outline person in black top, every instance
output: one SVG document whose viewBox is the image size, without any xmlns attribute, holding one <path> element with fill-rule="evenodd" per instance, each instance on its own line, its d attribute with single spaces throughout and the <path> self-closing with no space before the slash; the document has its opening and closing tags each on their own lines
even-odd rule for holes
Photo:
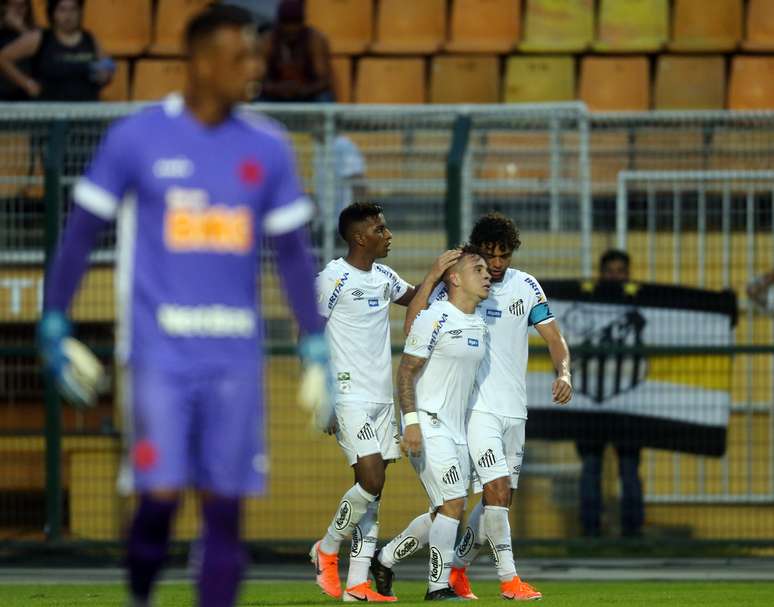
<svg viewBox="0 0 774 607">
<path fill-rule="evenodd" d="M 622 436 L 612 440 L 618 457 L 621 497 L 620 517 L 622 537 L 641 537 L 644 519 L 644 505 L 641 480 L 639 476 L 640 446 L 635 438 Z M 576 442 L 576 449 L 582 461 L 582 466 L 579 486 L 580 500 L 580 520 L 584 537 L 597 537 L 601 535 L 601 517 L 603 508 L 602 481 L 602 465 L 604 457 L 605 441 L 587 438 Z M 630 278 L 630 256 L 624 250 L 610 249 L 601 256 L 599 263 L 599 281 L 628 282 Z"/>
<path fill-rule="evenodd" d="M 36 30 L 26 33 L 0 51 L 0 72 L 22 89 L 32 98 L 48 101 L 96 101 L 101 88 L 110 81 L 113 73 L 113 62 L 104 54 L 92 34 L 81 27 L 83 0 L 47 0 L 47 14 L 52 27 L 42 30 Z M 19 61 L 30 57 L 33 69 L 30 74 L 24 72 L 14 64 Z"/>
<path fill-rule="evenodd" d="M 0 0 L 0 50 L 25 33 L 34 30 L 35 26 L 32 11 L 31 0 Z M 0 76 L 0 101 L 19 101 L 28 99 L 26 92 L 12 82 Z M 31 64 L 29 59 L 16 64 L 23 71 L 29 71 Z"/>
<path fill-rule="evenodd" d="M 279 102 L 335 102 L 332 86 L 332 70 L 329 45 L 324 34 L 305 24 L 304 4 L 302 0 L 282 0 L 278 7 L 277 22 L 274 27 L 268 34 L 265 48 L 266 72 L 258 101 Z"/>
</svg>

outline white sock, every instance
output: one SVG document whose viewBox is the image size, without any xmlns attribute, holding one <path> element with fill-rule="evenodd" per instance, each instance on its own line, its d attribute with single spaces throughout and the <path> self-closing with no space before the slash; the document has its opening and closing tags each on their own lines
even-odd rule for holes
<svg viewBox="0 0 774 607">
<path fill-rule="evenodd" d="M 354 528 L 352 534 L 352 541 L 348 574 L 346 588 L 350 588 L 367 581 L 371 559 L 375 552 L 379 528 L 378 516 L 380 501 L 378 500 L 369 504 L 366 512 Z"/>
<path fill-rule="evenodd" d="M 366 512 L 369 504 L 374 502 L 377 497 L 364 490 L 357 482 L 343 495 L 336 513 L 320 545 L 320 550 L 327 554 L 338 554 L 341 542 L 351 536 L 353 529 Z"/>
<path fill-rule="evenodd" d="M 428 543 L 430 530 L 432 523 L 432 519 L 430 513 L 424 513 L 411 521 L 405 530 L 394 538 L 380 550 L 379 561 L 385 566 L 391 568 L 396 564 L 422 548 Z"/>
<path fill-rule="evenodd" d="M 511 579 L 517 574 L 512 549 L 512 541 L 509 520 L 509 511 L 507 507 L 493 506 L 486 506 L 484 514 L 484 528 L 490 545 L 500 581 L 506 581 Z"/>
<path fill-rule="evenodd" d="M 430 536 L 429 540 L 430 546 L 429 573 L 429 591 L 433 591 L 448 587 L 448 582 L 455 550 L 454 545 L 459 521 L 438 513 L 435 518 L 430 529 Z"/>
<path fill-rule="evenodd" d="M 483 518 L 484 508 L 483 503 L 479 501 L 469 516 L 467 522 L 465 531 L 455 551 L 453 567 L 458 568 L 466 568 L 473 562 L 478 555 L 482 545 L 486 538 L 483 526 Z"/>
</svg>

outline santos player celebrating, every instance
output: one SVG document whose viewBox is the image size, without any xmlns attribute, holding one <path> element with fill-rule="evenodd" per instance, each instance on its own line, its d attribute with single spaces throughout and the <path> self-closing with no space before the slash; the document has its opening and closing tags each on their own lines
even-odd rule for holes
<svg viewBox="0 0 774 607">
<path fill-rule="evenodd" d="M 427 522 L 427 536 L 430 546 L 429 582 L 425 600 L 445 600 L 457 598 L 448 583 L 457 529 L 463 511 L 469 480 L 469 459 L 465 436 L 465 421 L 467 406 L 478 367 L 485 355 L 488 333 L 485 323 L 475 312 L 477 304 L 488 296 L 490 277 L 484 261 L 473 248 L 463 246 L 459 260 L 446 272 L 444 280 L 449 292 L 448 301 L 438 301 L 417 316 L 407 339 L 397 376 L 399 398 L 404 428 L 402 447 L 408 454 L 430 499 L 432 523 Z M 398 536 L 388 546 L 386 552 L 393 553 L 406 546 L 404 536 Z"/>
<path fill-rule="evenodd" d="M 318 307 L 321 315 L 327 319 L 326 333 L 331 349 L 331 363 L 336 391 L 336 423 L 331 428 L 355 473 L 355 483 L 344 495 L 325 536 L 313 546 L 310 555 L 317 571 L 317 583 L 325 593 L 335 598 L 343 596 L 338 573 L 338 553 L 341 542 L 352 535 L 352 548 L 346 590 L 343 597 L 345 601 L 391 602 L 397 600 L 391 596 L 383 596 L 371 590 L 367 581 L 369 567 L 377 542 L 379 497 L 384 484 L 386 464 L 399 457 L 393 399 L 389 314 L 390 302 L 408 306 L 416 291 L 389 267 L 374 262 L 387 256 L 392 238 L 380 206 L 372 203 L 354 203 L 343 210 L 339 218 L 339 233 L 348 244 L 348 256 L 331 261 L 318 276 Z M 430 286 L 459 255 L 456 250 L 440 255 L 426 281 Z"/>
<path fill-rule="evenodd" d="M 531 275 L 509 267 L 512 254 L 521 245 L 517 228 L 511 220 L 499 213 L 489 213 L 478 220 L 471 233 L 471 243 L 486 261 L 493 282 L 489 295 L 476 309 L 491 331 L 487 354 L 478 371 L 467 424 L 467 438 L 470 454 L 479 482 L 475 482 L 474 491 L 483 493 L 482 500 L 472 512 L 465 532 L 458 546 L 449 582 L 460 597 L 474 598 L 465 571 L 476 556 L 485 538 L 489 540 L 494 554 L 503 598 L 515 600 L 539 599 L 542 595 L 518 576 L 513 557 L 508 513 L 513 491 L 517 488 L 524 450 L 527 409 L 525 384 L 528 354 L 528 328 L 533 325 L 547 344 L 557 377 L 552 388 L 552 399 L 559 404 L 568 403 L 572 395 L 569 352 L 540 285 Z M 387 591 L 393 575 L 389 568 L 410 553 L 406 550 L 391 553 L 387 545 L 372 564 L 379 591 Z M 403 534 L 417 538 L 417 547 L 425 541 L 419 516 Z M 427 301 L 424 282 L 407 314 L 408 318 Z M 442 301 L 448 297 L 446 285 L 440 283 L 429 297 L 430 301 Z"/>
</svg>

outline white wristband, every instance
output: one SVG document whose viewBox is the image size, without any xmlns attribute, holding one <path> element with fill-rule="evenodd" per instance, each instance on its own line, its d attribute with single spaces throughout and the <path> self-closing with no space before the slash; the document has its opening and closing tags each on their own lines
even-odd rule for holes
<svg viewBox="0 0 774 607">
<path fill-rule="evenodd" d="M 403 416 L 404 422 L 404 426 L 412 425 L 415 424 L 419 424 L 419 419 L 418 414 L 415 410 L 414 412 L 405 413 Z"/>
</svg>

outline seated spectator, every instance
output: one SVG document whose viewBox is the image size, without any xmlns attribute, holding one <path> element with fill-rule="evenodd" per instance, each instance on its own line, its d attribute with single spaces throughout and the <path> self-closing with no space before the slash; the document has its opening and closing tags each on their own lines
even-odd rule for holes
<svg viewBox="0 0 774 607">
<path fill-rule="evenodd" d="M 0 0 L 0 50 L 24 34 L 35 29 L 31 4 L 31 0 Z M 0 101 L 18 101 L 30 99 L 25 91 L 6 78 L 0 77 Z M 29 71 L 31 64 L 29 59 L 17 63 L 17 67 L 23 71 Z"/>
<path fill-rule="evenodd" d="M 269 32 L 265 50 L 266 72 L 259 100 L 275 102 L 331 102 L 335 100 L 332 88 L 332 71 L 328 41 L 323 34 L 304 24 L 304 6 L 302 0 L 283 0 L 279 6 L 276 26 Z"/>
<path fill-rule="evenodd" d="M 83 29 L 81 24 L 83 0 L 47 0 L 47 14 L 51 27 L 47 29 L 28 31 L 0 51 L 0 71 L 32 98 L 49 101 L 96 101 L 101 88 L 109 82 L 113 75 L 114 64 L 102 51 L 91 33 Z M 32 63 L 31 73 L 26 73 L 17 67 L 16 62 L 30 58 Z"/>
</svg>

